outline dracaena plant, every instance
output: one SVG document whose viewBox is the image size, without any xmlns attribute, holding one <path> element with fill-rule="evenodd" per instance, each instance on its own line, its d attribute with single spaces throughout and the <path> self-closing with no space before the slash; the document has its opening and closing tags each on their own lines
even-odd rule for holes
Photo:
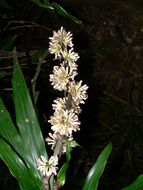
<svg viewBox="0 0 143 190">
<path fill-rule="evenodd" d="M 54 89 L 63 92 L 63 96 L 53 100 L 53 114 L 48 121 L 51 125 L 51 130 L 48 134 L 48 136 L 45 140 L 48 146 L 51 146 L 53 154 L 48 157 L 46 150 L 44 141 L 33 105 L 29 94 L 26 85 L 24 78 L 20 69 L 16 55 L 16 50 L 14 50 L 14 69 L 12 82 L 14 103 L 16 118 L 16 127 L 1 98 L 0 101 L 0 156 L 7 165 L 11 173 L 18 181 L 21 190 L 59 190 L 65 183 L 67 170 L 69 166 L 71 157 L 70 151 L 74 147 L 78 145 L 73 137 L 74 133 L 80 130 L 80 122 L 78 117 L 81 111 L 80 105 L 85 103 L 87 96 L 87 91 L 88 87 L 86 84 L 82 84 L 82 80 L 78 81 L 75 79 L 78 74 L 77 69 L 78 68 L 77 61 L 79 58 L 79 54 L 74 52 L 74 46 L 72 42 L 72 34 L 61 27 L 61 29 L 53 32 L 53 37 L 50 38 L 49 52 L 59 61 L 59 65 L 53 67 L 53 72 L 50 76 L 50 82 Z M 102 152 L 91 169 L 83 185 L 82 190 L 97 190 L 99 179 L 103 172 L 112 147 L 111 143 L 109 143 Z M 134 183 L 123 189 L 130 190 L 137 190 L 137 187 L 143 187 L 142 178 L 142 174 Z M 63 154 L 66 154 L 67 160 L 65 162 L 60 169 L 58 163 Z"/>
<path fill-rule="evenodd" d="M 82 84 L 82 80 L 76 82 L 75 78 L 78 74 L 77 70 L 78 66 L 76 62 L 79 58 L 79 54 L 74 52 L 74 46 L 72 42 L 72 34 L 61 27 L 61 29 L 53 32 L 53 37 L 50 38 L 49 52 L 59 61 L 59 65 L 53 67 L 53 72 L 50 76 L 50 80 L 51 84 L 55 90 L 63 91 L 63 96 L 54 100 L 52 105 L 53 109 L 53 115 L 49 118 L 49 122 L 51 125 L 51 131 L 46 139 L 47 145 L 50 145 L 54 153 L 48 157 L 38 121 L 30 96 L 27 89 L 25 81 L 19 66 L 16 54 L 16 50 L 14 50 L 14 69 L 12 82 L 13 90 L 13 95 L 16 117 L 16 127 L 1 98 L 0 101 L 0 156 L 4 162 L 8 165 L 9 169 L 13 176 L 17 179 L 22 190 L 35 190 L 58 189 L 65 184 L 67 171 L 71 157 L 70 152 L 72 148 L 78 145 L 73 138 L 73 133 L 80 130 L 80 122 L 78 116 L 81 111 L 80 104 L 84 104 L 87 97 L 87 92 L 88 87 L 86 84 Z M 58 162 L 63 154 L 66 154 L 67 160 L 59 169 Z M 111 148 L 111 144 L 105 151 L 106 156 L 105 156 L 102 170 L 103 170 L 106 161 Z M 84 185 L 85 190 L 87 187 L 91 182 L 88 177 Z M 96 179 L 98 181 L 99 177 L 103 171 L 100 170 Z"/>
</svg>

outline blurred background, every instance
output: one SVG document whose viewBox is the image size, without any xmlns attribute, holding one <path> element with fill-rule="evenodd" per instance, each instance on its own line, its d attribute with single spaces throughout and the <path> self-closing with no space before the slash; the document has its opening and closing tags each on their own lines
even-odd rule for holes
<svg viewBox="0 0 143 190">
<path fill-rule="evenodd" d="M 70 167 L 68 171 L 67 184 L 61 189 L 66 190 L 77 190 L 81 189 L 85 178 L 89 170 L 96 160 L 102 150 L 109 142 L 113 142 L 113 149 L 108 161 L 107 165 L 99 184 L 99 190 L 118 190 L 132 182 L 143 170 L 143 66 L 143 1 L 124 0 L 69 0 L 55 1 L 70 14 L 81 21 L 82 23 L 76 21 L 70 17 L 59 14 L 58 9 L 54 11 L 48 8 L 44 8 L 38 5 L 31 0 L 0 0 L 0 96 L 2 97 L 12 116 L 15 121 L 15 115 L 13 106 L 11 82 L 13 69 L 12 50 L 16 46 L 18 59 L 32 97 L 31 80 L 35 73 L 40 59 L 48 48 L 49 44 L 49 37 L 53 35 L 53 30 L 58 30 L 62 26 L 68 31 L 72 31 L 75 51 L 79 53 L 80 57 L 78 70 L 79 74 L 77 78 L 89 86 L 88 95 L 88 99 L 82 107 L 82 113 L 80 114 L 81 126 L 81 130 L 74 137 L 81 147 L 75 148 L 72 152 L 72 158 Z M 49 53 L 45 58 L 45 62 L 42 64 L 36 85 L 36 91 L 39 91 L 39 96 L 35 105 L 39 119 L 44 138 L 46 138 L 50 130 L 50 126 L 47 121 L 52 113 L 52 103 L 55 98 L 60 95 L 58 91 L 53 90 L 49 82 L 49 75 L 52 71 L 53 65 L 57 64 Z M 0 159 L 0 189 L 15 190 L 19 190 L 17 182 L 10 173 L 6 165 Z M 50 151 L 47 146 L 48 153 Z"/>
</svg>

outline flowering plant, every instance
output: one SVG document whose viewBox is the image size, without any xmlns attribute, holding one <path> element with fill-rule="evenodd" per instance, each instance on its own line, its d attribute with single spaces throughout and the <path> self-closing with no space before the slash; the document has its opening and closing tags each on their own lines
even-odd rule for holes
<svg viewBox="0 0 143 190">
<path fill-rule="evenodd" d="M 51 125 L 52 133 L 49 133 L 49 135 L 46 139 L 47 144 L 52 146 L 50 147 L 53 151 L 53 155 L 48 162 L 41 154 L 41 158 L 38 159 L 37 162 L 38 169 L 42 171 L 44 176 L 48 179 L 52 174 L 56 175 L 58 157 L 60 158 L 66 151 L 66 140 L 68 140 L 70 149 L 73 148 L 73 143 L 75 142 L 73 139 L 73 132 L 80 130 L 80 122 L 78 116 L 81 111 L 80 104 L 84 104 L 87 98 L 87 94 L 86 92 L 88 88 L 87 84 L 82 85 L 82 81 L 75 82 L 75 78 L 78 74 L 77 69 L 78 66 L 76 62 L 79 58 L 78 52 L 75 54 L 72 41 L 72 35 L 69 31 L 68 33 L 62 26 L 61 29 L 53 32 L 53 37 L 50 37 L 50 41 L 49 52 L 55 56 L 55 59 L 59 60 L 60 63 L 59 66 L 54 66 L 53 72 L 50 76 L 50 81 L 53 86 L 55 90 L 63 91 L 63 97 L 58 97 L 52 105 L 54 112 L 48 121 Z M 61 183 L 60 179 L 58 177 L 59 183 Z M 53 162 L 50 162 L 52 158 Z M 62 185 L 64 184 L 62 181 Z"/>
<path fill-rule="evenodd" d="M 48 121 L 51 125 L 51 131 L 46 139 L 47 144 L 51 146 L 53 153 L 49 159 L 47 154 L 44 141 L 36 114 L 29 94 L 26 85 L 25 81 L 19 66 L 16 54 L 16 50 L 14 50 L 14 69 L 12 82 L 14 103 L 16 116 L 16 126 L 11 117 L 1 98 L 0 99 L 0 156 L 7 165 L 11 173 L 18 181 L 19 185 L 22 190 L 58 190 L 65 184 L 66 178 L 66 173 L 71 159 L 70 150 L 78 144 L 74 140 L 73 134 L 80 130 L 80 122 L 78 117 L 81 111 L 80 104 L 84 104 L 87 97 L 87 92 L 88 87 L 86 84 L 82 85 L 82 81 L 76 81 L 75 78 L 78 74 L 77 69 L 78 67 L 76 62 L 79 58 L 78 54 L 74 52 L 72 40 L 72 34 L 61 27 L 57 32 L 53 31 L 53 37 L 50 38 L 50 43 L 49 52 L 55 56 L 55 59 L 60 61 L 59 65 L 53 67 L 53 72 L 50 76 L 50 80 L 51 84 L 55 90 L 63 91 L 63 97 L 59 97 L 52 103 L 53 110 L 53 114 Z M 98 182 L 104 170 L 108 158 L 111 151 L 112 145 L 109 143 L 102 152 L 91 169 L 83 185 L 82 190 L 96 190 L 98 186 Z M 142 185 L 142 175 L 140 175 L 135 182 L 128 187 L 124 188 L 124 190 L 134 189 L 135 190 Z M 67 160 L 59 169 L 58 162 L 61 156 L 66 153 Z"/>
</svg>

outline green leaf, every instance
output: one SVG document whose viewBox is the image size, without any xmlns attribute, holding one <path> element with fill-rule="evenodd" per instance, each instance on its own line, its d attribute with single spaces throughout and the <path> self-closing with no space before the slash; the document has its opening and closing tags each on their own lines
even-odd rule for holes
<svg viewBox="0 0 143 190">
<path fill-rule="evenodd" d="M 74 140 L 73 139 L 70 143 L 70 147 L 73 148 L 79 146 L 77 147 L 82 147 Z"/>
<path fill-rule="evenodd" d="M 9 113 L 6 108 L 1 98 L 0 99 L 0 136 L 12 147 L 14 151 L 18 153 L 25 162 L 29 168 L 30 176 L 31 174 L 31 181 L 33 177 L 33 179 L 35 182 L 35 183 L 39 189 L 43 185 L 38 177 L 39 174 L 38 173 L 35 163 L 31 157 L 30 153 L 31 152 L 27 151 L 27 145 L 23 143 L 19 134 L 19 133 L 14 125 Z M 1 143 L 0 145 L 1 147 Z"/>
<path fill-rule="evenodd" d="M 142 174 L 140 175 L 139 175 L 135 181 L 128 186 L 124 188 L 120 189 L 123 190 L 143 190 L 143 174 Z"/>
<path fill-rule="evenodd" d="M 13 90 L 14 103 L 16 115 L 16 121 L 23 144 L 29 154 L 27 155 L 29 156 L 31 160 L 31 164 L 34 166 L 35 170 L 35 175 L 37 170 L 36 164 L 36 160 L 42 155 L 47 158 L 47 155 L 44 141 L 39 124 L 33 105 L 23 76 L 19 66 L 16 54 L 16 50 L 14 50 L 14 69 L 12 82 Z"/>
<path fill-rule="evenodd" d="M 15 60 L 13 78 L 13 88 L 14 100 L 16 115 L 18 130 L 17 129 L 14 124 L 11 118 L 9 113 L 6 108 L 2 100 L 0 98 L 0 137 L 2 137 L 5 142 L 7 142 L 8 146 L 10 145 L 14 153 L 18 155 L 24 161 L 25 165 L 28 169 L 29 175 L 29 179 L 34 182 L 36 188 L 32 189 L 30 188 L 31 190 L 38 189 L 43 189 L 42 184 L 38 170 L 37 171 L 36 161 L 40 156 L 41 155 L 45 155 L 43 156 L 47 157 L 47 155 L 44 142 L 39 125 L 34 108 L 31 101 L 25 82 L 19 67 L 16 55 L 16 51 L 15 53 Z M 10 168 L 9 161 L 5 161 Z M 0 146 L 2 146 L 2 144 L 0 141 Z M 19 181 L 19 178 L 16 179 Z M 3 157 L 5 156 L 4 154 Z"/>
<path fill-rule="evenodd" d="M 112 144 L 110 143 L 109 143 L 102 152 L 98 158 L 96 162 L 90 170 L 86 179 L 84 183 L 83 189 L 81 190 L 96 190 L 98 186 L 98 182 L 103 172 L 108 158 L 112 148 Z"/>
<path fill-rule="evenodd" d="M 11 147 L 1 138 L 0 139 L 0 156 L 5 163 L 7 164 L 12 175 L 18 180 L 21 190 L 33 190 L 37 189 L 37 188 L 29 173 L 29 172 L 21 158 L 17 155 Z"/>
<path fill-rule="evenodd" d="M 73 21 L 78 24 L 82 24 L 82 21 L 78 19 L 70 14 L 58 4 L 59 3 L 54 2 L 50 4 L 49 1 L 45 0 L 44 1 L 44 3 L 39 0 L 32 0 L 34 3 L 40 7 L 45 8 L 51 9 L 55 9 L 58 13 L 60 16 L 64 16 L 65 17 L 72 20 Z"/>
<path fill-rule="evenodd" d="M 10 144 L 15 148 L 15 150 L 19 152 L 19 154 L 23 154 L 24 150 L 23 144 L 22 143 L 21 138 L 11 118 L 9 113 L 6 108 L 1 98 L 0 99 L 0 136 L 2 137 Z"/>
<path fill-rule="evenodd" d="M 53 9 L 50 5 L 49 3 L 43 3 L 39 0 L 32 0 L 34 3 L 40 7 L 44 8 Z"/>
<path fill-rule="evenodd" d="M 72 20 L 73 21 L 78 24 L 82 24 L 82 21 L 71 15 L 57 3 L 55 2 L 53 2 L 52 4 L 51 2 L 51 6 L 57 11 L 60 16 L 64 16 L 65 17 Z"/>
<path fill-rule="evenodd" d="M 63 186 L 65 184 L 66 178 L 66 173 L 69 166 L 69 162 L 67 160 L 67 163 L 66 161 L 60 169 L 57 177 L 57 181 Z"/>
<path fill-rule="evenodd" d="M 26 85 L 25 81 L 19 66 L 16 54 L 16 51 L 14 51 L 14 68 L 12 84 L 13 88 L 13 93 L 14 101 L 16 116 L 16 121 L 18 128 L 18 130 L 15 126 L 1 98 L 0 99 L 0 155 L 9 168 L 12 173 L 17 179 L 20 185 L 21 189 L 26 190 L 33 190 L 37 189 L 39 190 L 43 190 L 43 187 L 38 170 L 37 171 L 36 161 L 41 155 L 45 156 L 47 159 L 47 155 L 43 137 L 40 128 L 34 108 L 29 94 Z M 25 182 L 21 176 L 28 181 Z"/>
<path fill-rule="evenodd" d="M 67 160 L 60 169 L 58 173 L 57 179 L 57 183 L 58 182 L 63 186 L 64 185 L 66 180 L 66 176 L 67 170 L 69 166 L 69 162 L 71 158 L 70 151 L 70 145 L 68 139 L 66 139 L 66 152 Z"/>
</svg>

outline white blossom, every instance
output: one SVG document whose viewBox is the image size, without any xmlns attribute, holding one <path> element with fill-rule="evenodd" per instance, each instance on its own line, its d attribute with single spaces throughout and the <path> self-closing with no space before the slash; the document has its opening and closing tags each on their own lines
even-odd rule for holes
<svg viewBox="0 0 143 190">
<path fill-rule="evenodd" d="M 49 47 L 49 51 L 51 54 L 55 54 L 55 58 L 58 59 L 56 58 L 61 58 L 62 49 L 60 45 L 56 43 L 51 43 L 51 41 Z"/>
<path fill-rule="evenodd" d="M 72 79 L 72 81 L 77 74 L 77 71 L 75 71 L 69 67 L 66 67 L 66 69 L 62 63 L 60 67 L 58 66 L 54 66 L 53 72 L 54 73 L 50 75 L 50 78 L 51 84 L 54 86 L 52 87 L 60 91 L 65 90 L 66 90 L 67 87 L 67 83 L 68 85 L 70 79 Z"/>
<path fill-rule="evenodd" d="M 43 174 L 43 175 L 48 177 L 52 175 L 51 174 L 57 175 L 57 171 L 55 171 L 59 168 L 55 166 L 58 164 L 58 157 L 56 156 L 51 156 L 49 160 L 47 160 L 44 156 L 40 156 L 40 157 L 37 161 L 37 169 L 41 171 Z"/>
<path fill-rule="evenodd" d="M 73 131 L 75 131 L 79 130 L 79 128 L 80 122 L 79 122 L 77 114 L 74 113 L 73 110 L 66 110 L 62 109 L 58 111 L 55 111 L 53 116 L 51 116 L 49 121 L 47 122 L 51 123 L 52 127 L 51 128 L 54 132 L 55 133 L 59 133 L 61 135 L 71 136 Z"/>
<path fill-rule="evenodd" d="M 78 65 L 74 62 L 69 62 L 68 64 L 71 69 L 75 71 L 77 71 L 77 69 Z"/>
<path fill-rule="evenodd" d="M 76 83 L 75 81 L 72 81 L 69 83 L 68 90 L 72 97 L 76 105 L 79 105 L 81 102 L 83 105 L 84 101 L 85 100 L 86 100 L 88 96 L 87 95 L 86 90 L 87 92 L 88 87 L 87 85 L 83 85 L 82 87 L 82 80 Z"/>
<path fill-rule="evenodd" d="M 50 133 L 49 134 L 49 135 L 45 140 L 49 146 L 50 144 L 51 146 L 52 151 L 55 147 L 57 142 L 60 137 L 61 136 L 57 133 L 52 133 L 54 134 Z M 65 153 L 66 151 L 66 141 L 64 138 L 62 141 L 62 152 Z M 68 139 L 69 143 L 73 140 L 72 136 L 71 135 Z"/>
<path fill-rule="evenodd" d="M 53 44 L 59 44 L 62 48 L 62 46 L 67 47 L 67 46 L 72 47 L 73 45 L 72 40 L 72 36 L 71 32 L 66 32 L 66 31 L 62 26 L 61 29 L 56 32 L 55 30 L 53 33 L 53 37 L 51 37 L 49 38 Z"/>
<path fill-rule="evenodd" d="M 75 63 L 79 58 L 79 56 L 77 52 L 76 54 L 73 50 L 73 48 L 69 49 L 71 50 L 65 50 L 61 52 L 63 58 L 65 62 L 68 62 L 69 66 L 72 66 L 72 63 Z"/>
<path fill-rule="evenodd" d="M 49 146 L 50 144 L 51 146 L 52 151 L 55 147 L 58 139 L 58 135 L 55 133 L 51 134 L 53 133 L 49 133 L 49 135 L 45 140 Z"/>
<path fill-rule="evenodd" d="M 49 146 L 50 144 L 52 150 L 54 150 L 58 142 L 61 142 L 60 152 L 66 153 L 66 138 L 68 138 L 69 144 L 71 148 L 75 146 L 75 142 L 72 137 L 72 133 L 80 130 L 80 122 L 78 116 L 81 110 L 79 104 L 81 103 L 83 104 L 87 98 L 87 93 L 88 85 L 82 85 L 82 81 L 76 82 L 74 79 L 77 74 L 77 69 L 78 65 L 76 63 L 79 58 L 78 53 L 75 53 L 73 49 L 72 36 L 71 32 L 67 32 L 62 26 L 59 31 L 53 31 L 53 36 L 48 39 L 50 39 L 49 48 L 49 52 L 55 56 L 55 59 L 59 59 L 61 65 L 53 67 L 53 72 L 50 76 L 50 81 L 53 86 L 53 88 L 60 91 L 64 91 L 64 98 L 58 98 L 54 101 L 52 105 L 54 112 L 48 121 L 51 125 L 51 130 L 52 128 L 53 133 L 49 133 L 47 138 L 45 140 Z M 40 157 L 37 161 L 37 169 L 41 171 L 44 176 L 50 177 L 52 174 L 57 175 L 58 156 L 51 156 L 48 161 L 44 156 L 40 156 Z"/>
<path fill-rule="evenodd" d="M 52 103 L 53 110 L 57 110 L 66 109 L 66 99 L 64 98 L 58 98 L 55 100 L 54 101 L 53 105 Z"/>
</svg>

